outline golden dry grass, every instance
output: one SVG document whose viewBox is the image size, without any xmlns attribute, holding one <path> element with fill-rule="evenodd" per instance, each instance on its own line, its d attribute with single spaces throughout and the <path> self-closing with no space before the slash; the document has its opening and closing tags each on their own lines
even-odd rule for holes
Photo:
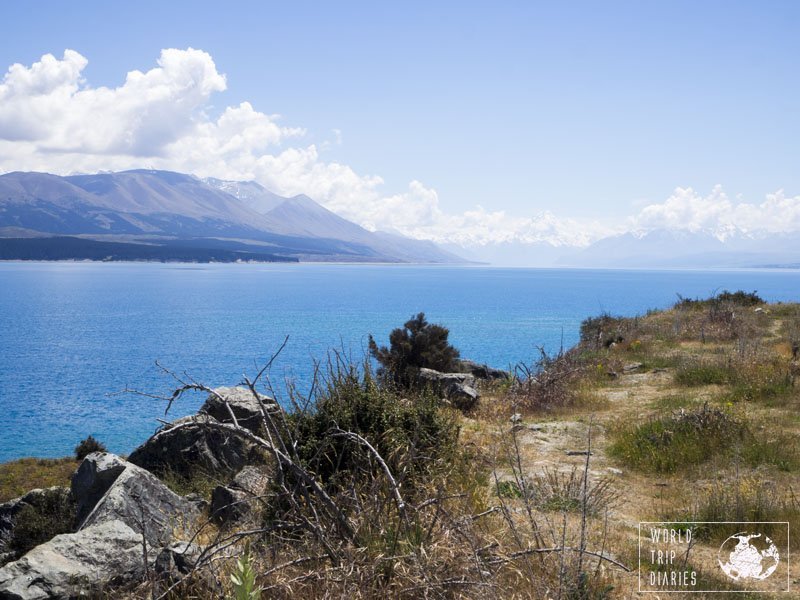
<svg viewBox="0 0 800 600">
<path fill-rule="evenodd" d="M 46 488 L 54 486 L 69 486 L 71 477 L 77 468 L 78 464 L 72 457 L 57 459 L 47 459 L 25 458 L 0 464 L 0 502 L 4 502 L 22 495 L 35 488 Z"/>
</svg>

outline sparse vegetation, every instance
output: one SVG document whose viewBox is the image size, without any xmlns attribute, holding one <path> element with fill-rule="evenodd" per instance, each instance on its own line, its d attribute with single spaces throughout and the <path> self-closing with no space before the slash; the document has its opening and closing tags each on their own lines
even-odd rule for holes
<svg viewBox="0 0 800 600">
<path fill-rule="evenodd" d="M 79 464 L 71 457 L 70 458 L 52 459 L 25 458 L 0 464 L 0 503 L 19 497 L 33 489 L 57 486 L 69 486 L 71 477 Z"/>
<path fill-rule="evenodd" d="M 286 454 L 263 501 L 266 509 L 247 528 L 201 531 L 198 538 L 213 548 L 229 545 L 214 559 L 215 595 L 236 598 L 313 598 L 522 598 L 601 599 L 628 598 L 637 585 L 637 538 L 630 525 L 639 521 L 789 521 L 793 529 L 800 528 L 800 510 L 795 494 L 800 466 L 800 423 L 792 348 L 800 318 L 800 305 L 767 305 L 755 292 L 723 292 L 705 300 L 680 299 L 673 308 L 630 319 L 605 315 L 583 321 L 578 347 L 519 366 L 511 383 L 482 389 L 481 405 L 465 416 L 415 385 L 418 368 L 453 370 L 458 353 L 448 342 L 448 330 L 418 315 L 393 332 L 387 348 L 370 339 L 370 354 L 380 367 L 374 374 L 368 361 L 356 365 L 333 353 L 308 398 L 288 390 L 296 410 L 277 418 L 268 429 L 270 440 Z M 713 558 L 726 528 L 713 526 L 698 530 L 698 545 L 687 558 L 686 567 L 698 569 L 698 580 L 742 598 L 736 583 L 719 577 Z M 33 477 L 35 462 L 16 485 L 65 483 L 77 464 L 73 460 L 47 463 L 47 475 Z M 176 491 L 207 493 L 216 482 L 169 474 L 164 478 Z M 175 588 L 173 598 L 203 597 L 209 582 L 198 577 Z M 34 541 L 53 528 L 30 514 L 24 537 Z M 158 597 L 150 581 L 120 597 Z M 0 494 L 8 489 L 3 469 L 21 476 L 21 467 L 0 466 Z M 769 532 L 782 542 L 778 528 Z"/>
<path fill-rule="evenodd" d="M 682 410 L 665 417 L 652 418 L 641 424 L 624 424 L 616 431 L 609 453 L 629 466 L 642 470 L 660 473 L 669 473 L 704 462 L 718 454 L 730 451 L 747 433 L 746 425 L 727 412 L 704 405 L 700 410 Z"/>
<path fill-rule="evenodd" d="M 29 550 L 59 534 L 71 531 L 74 524 L 75 507 L 68 490 L 64 488 L 53 488 L 41 491 L 31 503 L 23 507 L 16 515 L 14 519 L 14 527 L 7 547 L 17 556 L 20 556 Z"/>
<path fill-rule="evenodd" d="M 580 512 L 583 508 L 585 499 L 587 515 L 601 515 L 619 500 L 619 493 L 614 487 L 612 478 L 608 476 L 594 477 L 589 481 L 584 493 L 583 472 L 574 464 L 570 470 L 560 471 L 554 467 L 545 469 L 540 473 L 535 474 L 526 487 L 531 500 L 536 507 L 545 511 L 555 511 Z"/>
</svg>

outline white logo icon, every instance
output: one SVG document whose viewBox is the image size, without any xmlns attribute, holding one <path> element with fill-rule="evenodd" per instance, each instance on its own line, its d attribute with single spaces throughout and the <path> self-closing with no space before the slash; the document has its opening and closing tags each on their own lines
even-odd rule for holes
<svg viewBox="0 0 800 600">
<path fill-rule="evenodd" d="M 748 579 L 765 580 L 773 574 L 780 561 L 778 549 L 771 539 L 761 534 L 748 534 L 743 532 L 732 535 L 723 542 L 718 552 L 718 563 L 727 576 L 736 581 Z"/>
</svg>

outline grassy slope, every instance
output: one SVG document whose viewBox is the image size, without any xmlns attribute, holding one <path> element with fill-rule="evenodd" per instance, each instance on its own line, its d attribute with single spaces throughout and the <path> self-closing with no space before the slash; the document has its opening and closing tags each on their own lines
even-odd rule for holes
<svg viewBox="0 0 800 600">
<path fill-rule="evenodd" d="M 689 303 L 634 319 L 604 319 L 585 332 L 589 339 L 563 359 L 547 365 L 549 375 L 529 384 L 486 389 L 480 410 L 461 419 L 460 444 L 470 455 L 468 467 L 454 468 L 438 496 L 454 495 L 415 513 L 428 537 L 400 550 L 393 546 L 389 563 L 379 535 L 366 540 L 348 568 L 350 580 L 314 563 L 282 568 L 260 582 L 279 598 L 301 593 L 313 597 L 336 595 L 346 589 L 351 597 L 375 597 L 375 589 L 386 589 L 387 596 L 414 597 L 424 590 L 445 597 L 546 597 L 637 598 L 637 522 L 651 520 L 781 520 L 800 528 L 800 510 L 793 494 L 799 483 L 800 388 L 793 385 L 792 341 L 797 341 L 800 305 L 736 306 L 726 313 L 713 304 Z M 30 488 L 65 484 L 76 463 L 69 461 L 39 461 L 28 459 L 0 466 L 0 499 L 16 496 Z M 580 547 L 582 537 L 587 548 L 635 569 L 629 574 L 611 563 L 560 552 L 531 553 L 531 548 Z M 710 564 L 720 543 L 712 529 L 692 551 L 690 564 Z M 584 525 L 581 515 L 583 475 L 588 457 L 569 453 L 585 449 L 590 442 L 592 451 L 588 464 L 589 507 Z M 310 554 L 306 546 L 284 546 L 279 563 Z M 262 573 L 275 564 L 265 556 L 257 560 Z M 713 570 L 704 569 L 700 576 L 718 579 Z M 513 427 L 508 417 L 519 412 L 521 420 Z M 641 367 L 626 372 L 624 366 L 641 362 Z"/>
</svg>

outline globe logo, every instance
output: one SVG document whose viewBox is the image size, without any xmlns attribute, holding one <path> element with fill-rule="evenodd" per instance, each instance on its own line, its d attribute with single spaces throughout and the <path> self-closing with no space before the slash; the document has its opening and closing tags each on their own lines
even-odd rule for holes
<svg viewBox="0 0 800 600">
<path fill-rule="evenodd" d="M 773 574 L 780 561 L 778 549 L 770 538 L 760 534 L 748 534 L 743 532 L 732 535 L 723 542 L 718 551 L 718 563 L 727 576 L 736 581 L 748 579 L 765 580 Z"/>
</svg>

